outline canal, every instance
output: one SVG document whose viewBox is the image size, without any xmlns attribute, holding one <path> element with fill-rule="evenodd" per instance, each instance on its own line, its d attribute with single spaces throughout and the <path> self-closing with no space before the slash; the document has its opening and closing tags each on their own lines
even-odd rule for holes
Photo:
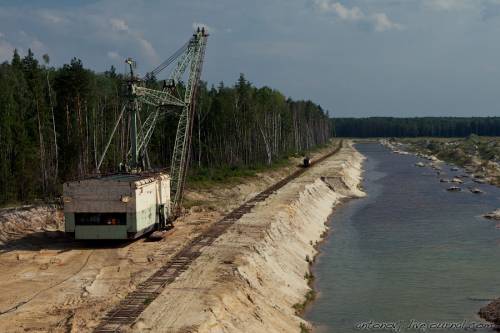
<svg viewBox="0 0 500 333">
<path fill-rule="evenodd" d="M 339 332 L 344 333 L 365 331 L 386 332 L 443 332 L 472 331 L 464 329 L 474 327 L 478 333 L 492 330 L 480 327 L 483 323 L 476 314 L 480 307 L 500 295 L 500 247 L 500 231 L 494 222 L 484 219 L 481 215 L 500 207 L 500 189 L 489 185 L 477 184 L 465 177 L 462 192 L 447 192 L 448 184 L 439 182 L 440 177 L 451 177 L 464 174 L 464 170 L 454 171 L 448 166 L 443 166 L 444 175 L 438 176 L 434 169 L 416 167 L 415 163 L 428 161 L 409 155 L 397 155 L 378 144 L 358 144 L 357 149 L 365 156 L 363 188 L 368 197 L 349 201 L 335 212 L 330 220 L 331 232 L 320 248 L 320 252 L 313 269 L 318 297 L 306 312 L 306 319 L 315 324 L 315 332 Z M 483 190 L 485 194 L 473 194 L 467 189 L 473 186 Z"/>
</svg>

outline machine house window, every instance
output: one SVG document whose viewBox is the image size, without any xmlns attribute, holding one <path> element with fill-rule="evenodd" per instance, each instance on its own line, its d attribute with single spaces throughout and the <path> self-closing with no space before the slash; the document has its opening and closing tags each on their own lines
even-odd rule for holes
<svg viewBox="0 0 500 333">
<path fill-rule="evenodd" d="M 126 213 L 75 213 L 75 224 L 78 225 L 126 225 Z"/>
</svg>

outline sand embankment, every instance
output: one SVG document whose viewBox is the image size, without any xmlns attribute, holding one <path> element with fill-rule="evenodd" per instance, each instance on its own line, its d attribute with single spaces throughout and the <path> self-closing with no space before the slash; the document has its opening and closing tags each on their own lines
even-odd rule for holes
<svg viewBox="0 0 500 333">
<path fill-rule="evenodd" d="M 293 305 L 302 302 L 308 290 L 307 282 L 304 276 L 308 269 L 307 254 L 311 259 L 315 251 L 313 246 L 325 229 L 324 223 L 333 206 L 341 197 L 362 194 L 356 189 L 360 175 L 361 156 L 347 146 L 337 155 L 312 168 L 256 207 L 238 222 L 210 248 L 203 249 L 203 255 L 149 306 L 131 332 L 216 332 L 220 331 L 249 332 L 298 331 L 301 319 L 294 315 Z M 53 207 L 30 207 L 0 210 L 0 328 L 0 332 L 91 332 L 105 313 L 167 262 L 193 238 L 202 233 L 223 216 L 263 190 L 297 170 L 297 159 L 289 166 L 260 173 L 258 177 L 250 177 L 233 184 L 218 184 L 205 188 L 192 189 L 186 193 L 191 208 L 176 224 L 160 242 L 149 242 L 144 237 L 133 242 L 115 243 L 87 243 L 69 239 L 62 234 L 62 214 Z M 331 146 L 315 152 L 312 157 L 317 158 L 333 149 L 335 142 Z M 335 190 L 331 191 L 321 177 L 325 179 Z"/>
<path fill-rule="evenodd" d="M 302 302 L 310 288 L 305 277 L 309 270 L 309 264 L 305 258 L 312 258 L 316 252 L 315 245 L 321 238 L 327 227 L 325 223 L 333 208 L 343 198 L 364 196 L 363 192 L 358 188 L 361 177 L 362 156 L 353 148 L 351 142 L 346 142 L 339 153 L 312 168 L 285 186 L 238 221 L 211 246 L 203 250 L 202 254 L 184 274 L 166 288 L 162 294 L 149 305 L 130 331 L 140 332 L 300 332 L 300 325 L 308 324 L 296 314 L 293 306 Z"/>
</svg>

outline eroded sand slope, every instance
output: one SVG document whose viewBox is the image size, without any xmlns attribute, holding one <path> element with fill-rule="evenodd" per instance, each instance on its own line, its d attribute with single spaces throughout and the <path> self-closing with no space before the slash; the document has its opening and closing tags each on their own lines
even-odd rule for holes
<svg viewBox="0 0 500 333">
<path fill-rule="evenodd" d="M 301 323 L 305 323 L 295 312 L 293 305 L 302 302 L 309 289 L 305 275 L 310 270 L 306 257 L 312 258 L 316 251 L 314 246 L 327 227 L 325 223 L 334 206 L 343 198 L 365 195 L 358 188 L 361 176 L 361 157 L 348 142 L 339 153 L 313 168 L 287 185 L 238 221 L 194 262 L 192 266 L 163 292 L 146 310 L 131 331 L 154 332 L 299 332 Z"/>
</svg>

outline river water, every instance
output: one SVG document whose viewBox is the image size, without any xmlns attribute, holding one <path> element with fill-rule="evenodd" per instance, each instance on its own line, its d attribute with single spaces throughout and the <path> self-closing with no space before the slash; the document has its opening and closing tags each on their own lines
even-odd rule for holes
<svg viewBox="0 0 500 333">
<path fill-rule="evenodd" d="M 394 154 L 379 144 L 358 144 L 357 149 L 366 156 L 363 188 L 368 195 L 366 198 L 351 200 L 336 211 L 330 220 L 331 232 L 320 248 L 321 252 L 313 268 L 318 297 L 306 312 L 306 318 L 315 325 L 315 332 L 336 332 L 343 333 L 369 331 L 376 332 L 473 332 L 464 328 L 474 327 L 477 332 L 491 332 L 492 328 L 483 328 L 476 313 L 487 301 L 500 296 L 500 231 L 493 222 L 479 216 L 500 207 L 500 189 L 489 185 L 476 184 L 468 180 L 462 185 L 463 192 L 446 192 L 450 184 L 440 183 L 435 171 L 430 168 L 415 167 L 415 163 L 423 160 L 414 156 Z M 453 172 L 448 165 L 443 167 L 446 177 L 465 174 L 462 170 Z M 470 185 L 484 190 L 485 194 L 474 194 L 466 190 Z"/>
</svg>

